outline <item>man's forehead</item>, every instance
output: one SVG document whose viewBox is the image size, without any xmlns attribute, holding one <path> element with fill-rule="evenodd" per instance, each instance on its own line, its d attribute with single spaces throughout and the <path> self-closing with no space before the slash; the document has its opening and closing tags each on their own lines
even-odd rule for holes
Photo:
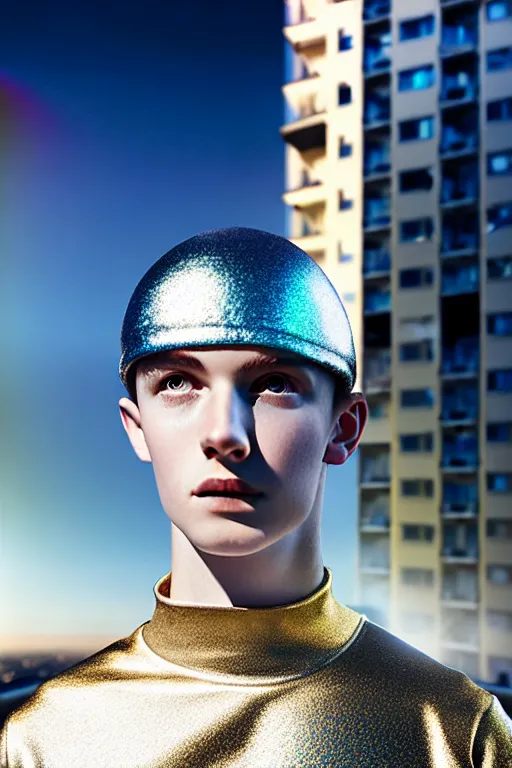
<svg viewBox="0 0 512 768">
<path fill-rule="evenodd" d="M 140 359 L 139 364 L 141 371 L 145 371 L 155 368 L 168 366 L 169 364 L 178 363 L 201 370 L 225 364 L 236 369 L 246 370 L 257 367 L 271 367 L 277 365 L 290 365 L 296 367 L 303 367 L 309 370 L 314 370 L 320 368 L 315 362 L 293 352 L 276 348 L 257 346 L 233 345 L 220 345 L 218 346 L 178 348 L 158 352 Z"/>
</svg>

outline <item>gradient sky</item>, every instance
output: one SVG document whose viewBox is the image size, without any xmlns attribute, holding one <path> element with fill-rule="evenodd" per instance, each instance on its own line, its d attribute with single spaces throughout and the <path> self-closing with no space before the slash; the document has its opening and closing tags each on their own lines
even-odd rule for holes
<svg viewBox="0 0 512 768">
<path fill-rule="evenodd" d="M 99 635 L 125 636 L 151 617 L 154 606 L 153 585 L 170 567 L 170 527 L 159 501 L 150 466 L 137 461 L 121 427 L 116 403 L 124 391 L 117 377 L 120 325 L 131 291 L 149 266 L 174 244 L 202 230 L 232 225 L 251 226 L 285 235 L 285 211 L 282 201 L 285 149 L 280 134 L 284 61 L 281 0 L 241 3 L 236 0 L 128 3 L 52 0 L 48 3 L 18 1 L 3 14 L 0 29 L 1 288 L 0 315 L 2 332 L 0 504 L 0 635 Z M 333 571 L 335 597 L 353 603 L 356 547 L 355 459 L 345 467 L 330 468 L 324 515 L 324 561 Z"/>
</svg>

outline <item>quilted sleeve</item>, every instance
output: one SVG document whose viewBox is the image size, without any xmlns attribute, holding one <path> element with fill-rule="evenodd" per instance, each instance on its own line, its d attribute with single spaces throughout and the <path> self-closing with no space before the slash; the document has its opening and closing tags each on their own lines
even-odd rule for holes
<svg viewBox="0 0 512 768">
<path fill-rule="evenodd" d="M 472 765 L 476 768 L 512 768 L 512 721 L 505 712 L 497 697 L 493 694 L 491 702 L 480 719 L 474 741 L 472 755 Z"/>
</svg>

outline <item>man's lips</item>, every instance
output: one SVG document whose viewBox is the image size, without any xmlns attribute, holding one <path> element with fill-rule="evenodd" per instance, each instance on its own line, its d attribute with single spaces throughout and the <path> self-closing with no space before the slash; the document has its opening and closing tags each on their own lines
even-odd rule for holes
<svg viewBox="0 0 512 768">
<path fill-rule="evenodd" d="M 244 481 L 238 478 L 209 478 L 201 483 L 191 494 L 199 496 L 260 496 L 263 494 Z"/>
</svg>

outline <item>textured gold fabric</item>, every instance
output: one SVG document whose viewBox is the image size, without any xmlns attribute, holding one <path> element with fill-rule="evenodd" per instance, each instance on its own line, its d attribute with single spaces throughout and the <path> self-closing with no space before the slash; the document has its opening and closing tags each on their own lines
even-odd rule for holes
<svg viewBox="0 0 512 768">
<path fill-rule="evenodd" d="M 9 717 L 1 734 L 1 768 L 125 768 L 245 767 L 274 768 L 302 766 L 381 768 L 506 768 L 512 767 L 512 724 L 496 698 L 470 681 L 465 675 L 439 663 L 333 598 L 331 572 L 326 568 L 322 585 L 309 597 L 297 603 L 271 608 L 255 609 L 187 606 L 169 601 L 170 573 L 155 584 L 156 606 L 153 617 L 130 634 L 42 685 L 28 701 Z"/>
</svg>

